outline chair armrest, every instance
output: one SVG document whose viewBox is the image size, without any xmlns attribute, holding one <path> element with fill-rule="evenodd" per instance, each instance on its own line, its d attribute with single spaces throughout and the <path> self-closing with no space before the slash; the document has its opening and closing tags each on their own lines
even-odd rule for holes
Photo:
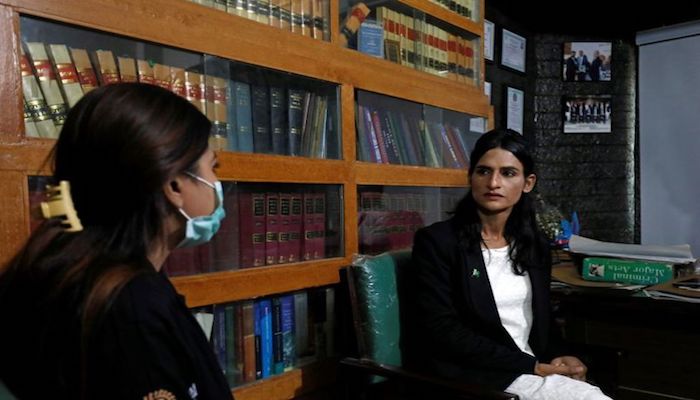
<svg viewBox="0 0 700 400">
<path fill-rule="evenodd" d="M 350 357 L 346 357 L 340 361 L 341 366 L 353 369 L 358 370 L 369 375 L 376 375 L 388 378 L 399 379 L 448 391 L 455 394 L 456 397 L 461 399 L 506 400 L 520 400 L 517 395 L 485 388 L 480 386 L 461 383 L 414 372 L 406 370 L 400 367 L 377 363 L 368 359 L 359 359 Z"/>
</svg>

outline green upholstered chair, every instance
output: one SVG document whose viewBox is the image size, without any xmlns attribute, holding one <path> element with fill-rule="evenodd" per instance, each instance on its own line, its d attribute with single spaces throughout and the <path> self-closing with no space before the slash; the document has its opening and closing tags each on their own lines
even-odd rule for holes
<svg viewBox="0 0 700 400">
<path fill-rule="evenodd" d="M 518 399 L 518 396 L 480 387 L 429 376 L 403 368 L 401 349 L 401 295 L 411 257 L 411 250 L 401 250 L 373 256 L 356 256 L 351 266 L 347 268 L 346 272 L 359 358 L 346 358 L 340 361 L 345 374 L 353 378 L 364 375 L 370 379 L 359 379 L 355 382 L 346 382 L 350 390 L 356 390 L 360 386 L 369 387 L 380 384 L 386 384 L 385 379 L 398 382 L 392 386 L 402 389 L 403 395 L 390 398 L 436 398 L 435 393 L 440 393 L 439 398 L 474 399 Z"/>
</svg>

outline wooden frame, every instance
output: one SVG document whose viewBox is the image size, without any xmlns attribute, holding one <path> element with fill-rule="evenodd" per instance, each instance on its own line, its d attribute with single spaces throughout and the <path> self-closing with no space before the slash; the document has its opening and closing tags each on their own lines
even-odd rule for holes
<svg viewBox="0 0 700 400">
<path fill-rule="evenodd" d="M 106 0 L 66 0 L 59 2 L 47 2 L 43 0 L 0 0 L 0 65 L 4 72 L 0 76 L 0 113 L 0 174 L 4 187 L 0 201 L 0 265 L 4 265 L 29 235 L 29 221 L 27 176 L 50 173 L 49 155 L 55 142 L 47 139 L 28 138 L 23 134 L 21 78 L 19 69 L 20 15 L 47 19 L 72 25 L 256 65 L 338 84 L 340 93 L 342 159 L 334 160 L 223 152 L 219 156 L 220 167 L 217 172 L 223 179 L 245 182 L 274 182 L 342 185 L 344 221 L 357 221 L 357 184 L 462 187 L 467 181 L 467 171 L 405 166 L 370 164 L 356 161 L 354 107 L 354 90 L 360 89 L 482 117 L 492 118 L 492 108 L 481 87 L 450 80 L 374 58 L 341 47 L 337 39 L 339 7 L 337 0 L 331 0 L 331 42 L 325 42 L 308 38 L 183 0 L 125 0 L 117 2 Z M 357 225 L 346 222 L 343 230 L 345 256 L 309 262 L 173 278 L 176 289 L 187 297 L 189 307 L 239 300 L 337 283 L 339 268 L 350 264 L 352 254 L 358 251 Z M 322 363 L 320 367 L 313 365 L 234 389 L 237 399 L 267 399 L 288 398 L 306 392 L 334 378 L 309 379 L 308 375 L 329 371 Z M 405 4 L 477 36 L 484 35 L 481 23 L 462 17 L 426 0 L 398 0 Z M 483 21 L 483 1 L 481 1 L 475 21 Z M 479 60 L 480 78 L 483 82 L 483 60 Z"/>
</svg>

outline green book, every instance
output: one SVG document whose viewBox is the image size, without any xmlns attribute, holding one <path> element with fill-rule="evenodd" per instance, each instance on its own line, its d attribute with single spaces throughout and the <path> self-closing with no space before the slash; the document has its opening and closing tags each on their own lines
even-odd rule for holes
<svg viewBox="0 0 700 400">
<path fill-rule="evenodd" d="M 583 279 L 593 281 L 616 282 L 632 284 L 650 285 L 662 283 L 673 279 L 673 264 L 660 262 L 608 258 L 590 257 L 583 260 L 582 275 Z"/>
</svg>

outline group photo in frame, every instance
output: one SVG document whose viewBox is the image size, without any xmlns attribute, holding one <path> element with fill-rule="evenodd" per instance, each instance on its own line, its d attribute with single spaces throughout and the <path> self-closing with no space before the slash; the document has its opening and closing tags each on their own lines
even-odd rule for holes
<svg viewBox="0 0 700 400">
<path fill-rule="evenodd" d="M 611 115 L 612 117 L 611 103 L 612 95 L 581 96 L 574 95 L 562 97 L 563 119 L 563 133 L 611 133 Z"/>
<path fill-rule="evenodd" d="M 526 38 L 506 29 L 502 29 L 501 61 L 501 65 L 512 69 L 519 72 L 526 73 Z"/>
<path fill-rule="evenodd" d="M 611 81 L 611 60 L 612 42 L 565 42 L 563 46 L 563 59 L 562 68 L 564 81 L 571 82 L 584 82 Z"/>
</svg>

